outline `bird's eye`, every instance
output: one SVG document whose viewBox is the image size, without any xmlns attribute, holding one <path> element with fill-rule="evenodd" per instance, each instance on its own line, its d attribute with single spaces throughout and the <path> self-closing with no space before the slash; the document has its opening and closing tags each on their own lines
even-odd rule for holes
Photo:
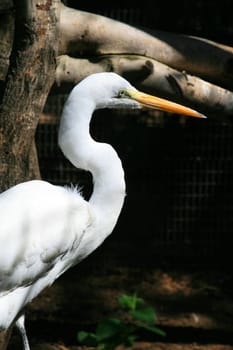
<svg viewBox="0 0 233 350">
<path fill-rule="evenodd" d="M 117 97 L 120 98 L 130 98 L 130 97 L 129 93 L 125 90 L 121 90 L 121 92 L 120 90 Z"/>
<path fill-rule="evenodd" d="M 120 91 L 119 92 L 117 97 L 119 98 L 121 98 L 125 97 L 125 92 L 126 91 L 122 90 Z"/>
</svg>

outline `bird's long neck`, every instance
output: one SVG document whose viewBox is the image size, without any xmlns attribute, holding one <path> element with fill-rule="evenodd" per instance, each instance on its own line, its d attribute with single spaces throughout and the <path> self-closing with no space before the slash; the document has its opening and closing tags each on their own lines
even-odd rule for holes
<svg viewBox="0 0 233 350">
<path fill-rule="evenodd" d="M 124 172 L 120 160 L 115 151 L 110 145 L 94 141 L 91 137 L 89 131 L 90 120 L 96 105 L 82 101 L 79 102 L 77 111 L 77 101 L 69 100 L 64 109 L 61 121 L 59 135 L 59 142 L 62 149 L 67 158 L 77 167 L 90 171 L 92 173 L 94 186 L 92 195 L 89 201 L 91 207 L 94 213 L 99 229 L 102 234 L 107 236 L 113 229 L 120 213 L 124 201 L 125 193 L 125 189 Z"/>
</svg>

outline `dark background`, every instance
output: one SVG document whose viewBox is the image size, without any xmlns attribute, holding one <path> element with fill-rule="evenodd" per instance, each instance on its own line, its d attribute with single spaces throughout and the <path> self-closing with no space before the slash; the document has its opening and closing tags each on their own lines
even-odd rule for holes
<svg viewBox="0 0 233 350">
<path fill-rule="evenodd" d="M 205 37 L 209 39 L 218 41 L 232 46 L 232 35 L 233 31 L 232 20 L 232 0 L 227 0 L 220 1 L 202 0 L 191 1 L 183 0 L 178 0 L 169 2 L 163 1 L 150 1 L 146 0 L 142 2 L 136 3 L 132 0 L 128 1 L 117 1 L 113 2 L 107 1 L 102 1 L 94 2 L 89 0 L 85 1 L 68 0 L 66 5 L 81 10 L 104 15 L 121 20 L 135 26 L 143 26 L 150 29 L 168 31 L 172 32 Z"/>
<path fill-rule="evenodd" d="M 84 262 L 84 266 L 108 266 L 112 264 L 139 265 L 172 265 L 229 266 L 231 260 L 233 221 L 233 158 L 232 119 L 223 119 L 220 112 L 214 119 L 198 120 L 158 113 L 154 117 L 147 112 L 122 114 L 118 112 L 100 111 L 93 118 L 91 130 L 94 137 L 98 140 L 111 143 L 117 150 L 123 162 L 126 175 L 127 195 L 124 207 L 118 223 L 113 233 L 97 251 Z M 68 1 L 67 5 L 79 9 L 112 17 L 135 26 L 199 36 L 232 45 L 232 18 L 231 1 L 178 1 L 174 2 L 156 1 L 145 1 L 135 5 L 135 1 L 117 2 Z M 43 178 L 57 184 L 77 183 L 84 187 L 87 198 L 91 190 L 91 176 L 76 170 L 63 156 L 57 146 L 57 122 L 51 125 L 40 124 L 37 133 L 37 139 L 40 163 Z M 65 98 L 62 94 L 49 97 L 45 111 L 59 116 Z"/>
</svg>

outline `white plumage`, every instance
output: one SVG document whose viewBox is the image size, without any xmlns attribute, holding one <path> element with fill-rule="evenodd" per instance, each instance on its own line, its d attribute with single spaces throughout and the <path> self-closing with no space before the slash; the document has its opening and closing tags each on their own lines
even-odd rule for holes
<svg viewBox="0 0 233 350">
<path fill-rule="evenodd" d="M 0 267 L 1 271 L 0 288 L 1 292 L 0 297 L 0 322 L 2 328 L 8 328 L 24 305 L 33 298 L 44 288 L 55 280 L 62 271 L 69 267 L 71 262 L 71 256 L 75 254 L 76 250 L 79 245 L 85 230 L 91 222 L 91 216 L 89 215 L 88 204 L 79 194 L 75 192 L 62 187 L 54 186 L 45 182 L 35 180 L 18 185 L 7 191 L 0 196 L 0 207 L 1 229 L 0 239 L 1 243 Z M 78 211 L 79 215 L 75 215 Z"/>
<path fill-rule="evenodd" d="M 151 96 L 141 94 L 127 81 L 114 73 L 97 73 L 86 78 L 72 90 L 64 107 L 60 123 L 59 136 L 59 144 L 65 156 L 77 167 L 90 171 L 93 175 L 94 191 L 88 203 L 75 188 L 70 188 L 55 186 L 44 181 L 36 180 L 18 184 L 0 195 L 0 329 L 6 329 L 15 322 L 22 335 L 25 350 L 29 349 L 28 343 L 24 327 L 24 318 L 23 314 L 25 306 L 45 288 L 50 285 L 64 272 L 70 267 L 83 259 L 100 245 L 112 231 L 116 223 L 123 204 L 125 193 L 125 187 L 124 174 L 120 160 L 115 151 L 110 145 L 94 141 L 91 137 L 89 131 L 90 120 L 95 109 L 108 107 L 113 108 L 140 108 L 141 104 L 146 105 L 149 97 L 149 107 L 156 107 L 156 103 Z M 183 107 L 186 111 L 190 111 L 200 117 L 199 113 Z"/>
</svg>

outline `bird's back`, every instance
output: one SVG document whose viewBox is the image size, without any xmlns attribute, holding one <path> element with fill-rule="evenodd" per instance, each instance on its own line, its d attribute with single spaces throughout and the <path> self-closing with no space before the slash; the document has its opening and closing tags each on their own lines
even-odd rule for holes
<svg viewBox="0 0 233 350">
<path fill-rule="evenodd" d="M 0 327 L 4 328 L 5 317 L 7 322 L 13 317 L 14 311 L 6 310 L 10 304 L 11 309 L 19 310 L 23 307 L 22 303 L 26 303 L 32 299 L 44 288 L 51 283 L 77 259 L 78 248 L 87 228 L 91 225 L 91 218 L 89 209 L 89 205 L 75 189 L 69 189 L 52 185 L 46 182 L 35 180 L 18 185 L 5 192 L 0 195 L 0 245 L 1 249 L 0 262 Z M 11 315 L 7 317 L 9 311 Z"/>
</svg>

